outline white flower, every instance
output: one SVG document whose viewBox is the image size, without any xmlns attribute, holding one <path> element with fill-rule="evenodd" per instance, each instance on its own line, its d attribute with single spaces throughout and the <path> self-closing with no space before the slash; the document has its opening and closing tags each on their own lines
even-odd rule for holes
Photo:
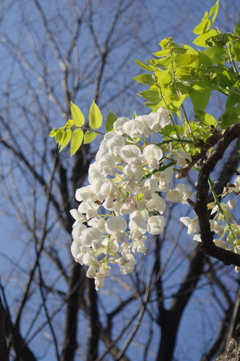
<svg viewBox="0 0 240 361">
<path fill-rule="evenodd" d="M 240 192 L 240 176 L 237 176 L 234 182 L 235 187 L 235 191 L 238 192 Z"/>
<path fill-rule="evenodd" d="M 80 188 L 76 190 L 75 197 L 77 201 L 87 200 L 91 200 L 92 199 L 97 200 L 95 199 L 94 198 L 94 193 L 93 193 L 90 185 L 88 185 L 88 186 Z"/>
<path fill-rule="evenodd" d="M 72 233 L 73 240 L 76 242 L 79 242 L 79 237 L 80 237 L 82 232 L 86 229 L 87 229 L 87 227 L 81 223 L 77 223 L 75 222 L 73 226 Z"/>
<path fill-rule="evenodd" d="M 224 249 L 226 249 L 226 243 L 224 241 L 220 240 L 214 240 L 214 244 L 218 247 Z"/>
<path fill-rule="evenodd" d="M 159 109 L 157 112 L 149 114 L 150 122 L 150 128 L 156 132 L 160 132 L 164 126 L 165 127 L 168 124 L 170 123 L 170 116 L 169 118 L 170 113 L 167 109 L 163 108 L 159 108 Z"/>
<path fill-rule="evenodd" d="M 124 275 L 128 273 L 132 273 L 134 270 L 134 265 L 135 265 L 137 261 L 132 254 L 126 254 L 122 256 L 122 257 L 115 261 L 120 265 L 121 271 L 121 273 Z"/>
<path fill-rule="evenodd" d="M 147 207 L 149 211 L 157 210 L 161 215 L 164 212 L 166 205 L 165 201 L 158 195 L 157 194 L 153 194 L 151 199 L 147 202 Z"/>
<path fill-rule="evenodd" d="M 232 210 L 236 208 L 236 204 L 234 200 L 233 199 L 229 199 L 227 203 L 228 207 Z"/>
<path fill-rule="evenodd" d="M 168 191 L 167 194 L 166 200 L 170 201 L 174 203 L 179 202 L 181 202 L 182 198 L 182 192 L 176 189 L 172 189 Z"/>
<path fill-rule="evenodd" d="M 115 165 L 115 159 L 112 155 L 106 154 L 102 156 L 101 157 L 96 163 L 96 165 L 101 172 L 103 172 L 104 176 L 108 175 L 113 173 L 113 169 Z"/>
<path fill-rule="evenodd" d="M 142 134 L 144 129 L 144 123 L 138 120 L 134 119 L 128 121 L 123 124 L 122 129 L 123 132 L 128 135 L 133 139 L 137 139 L 137 138 L 141 137 Z"/>
<path fill-rule="evenodd" d="M 98 193 L 97 192 L 97 196 L 100 201 L 105 200 L 108 196 L 112 198 L 113 199 L 117 198 L 118 193 L 118 189 L 116 185 L 109 181 L 110 182 L 107 182 L 103 183 Z"/>
<path fill-rule="evenodd" d="M 114 235 L 118 232 L 124 232 L 127 227 L 127 223 L 125 219 L 119 216 L 111 216 L 107 221 L 105 225 L 105 228 L 108 233 L 112 235 Z"/>
<path fill-rule="evenodd" d="M 92 265 L 91 264 L 86 273 L 86 277 L 90 278 L 94 278 L 96 275 L 96 267 L 95 267 Z"/>
<path fill-rule="evenodd" d="M 96 290 L 100 290 L 98 289 L 104 286 L 105 276 L 103 273 L 99 272 L 98 272 L 95 277 L 95 286 Z"/>
<path fill-rule="evenodd" d="M 178 184 L 176 188 L 178 191 L 182 193 L 182 197 L 181 202 L 184 204 L 188 204 L 188 203 L 187 199 L 191 197 L 192 195 L 192 194 L 188 189 L 186 185 L 182 184 Z"/>
<path fill-rule="evenodd" d="M 195 236 L 194 234 L 193 240 L 197 241 L 198 242 L 202 242 L 200 234 L 196 234 Z"/>
<path fill-rule="evenodd" d="M 126 201 L 121 207 L 120 211 L 120 215 L 129 214 L 136 210 L 137 210 L 136 202 L 134 200 L 130 199 Z"/>
<path fill-rule="evenodd" d="M 143 176 L 142 174 L 142 170 L 140 168 L 132 166 L 133 165 L 128 165 L 124 167 L 123 172 L 123 173 L 125 177 L 125 181 L 130 185 L 131 185 L 136 182 L 140 182 L 141 181 Z"/>
<path fill-rule="evenodd" d="M 85 229 L 82 233 L 80 238 L 83 245 L 90 247 L 93 247 L 94 242 L 96 244 L 97 242 L 99 246 L 101 245 L 102 235 L 102 234 L 99 229 L 94 227 L 90 227 L 90 228 Z"/>
<path fill-rule="evenodd" d="M 187 160 L 190 162 L 192 161 L 192 159 L 191 155 L 185 152 L 179 151 L 176 152 L 177 160 L 177 165 L 183 167 L 187 165 L 186 159 Z"/>
<path fill-rule="evenodd" d="M 135 216 L 130 219 L 129 226 L 131 233 L 131 234 L 136 231 L 138 231 L 142 233 L 143 234 L 145 234 L 147 229 L 146 221 L 141 217 L 139 216 Z"/>
<path fill-rule="evenodd" d="M 161 216 L 153 216 L 148 219 L 147 229 L 148 233 L 156 235 L 161 233 L 162 232 L 164 228 L 164 224 L 165 222 L 163 217 Z"/>
<path fill-rule="evenodd" d="M 137 252 L 142 253 L 145 255 L 147 250 L 147 248 L 145 247 L 143 242 L 141 241 L 134 241 L 133 243 L 132 252 L 135 253 Z"/>
<path fill-rule="evenodd" d="M 218 224 L 215 220 L 210 220 L 211 231 L 214 231 L 216 234 L 221 235 L 224 233 L 224 228 L 219 225 Z"/>
<path fill-rule="evenodd" d="M 187 199 L 191 197 L 192 193 L 188 191 L 187 187 L 183 184 L 178 184 L 176 188 L 168 191 L 166 199 L 174 203 L 177 202 L 188 203 L 187 200 Z"/>
<path fill-rule="evenodd" d="M 173 176 L 173 169 L 172 167 L 168 167 L 157 176 L 159 182 L 159 186 L 158 190 L 166 192 L 168 189 L 168 185 L 170 182 Z"/>
<path fill-rule="evenodd" d="M 99 205 L 94 202 L 90 201 L 83 201 L 78 208 L 78 211 L 84 214 L 86 214 L 87 219 L 89 219 L 95 217 L 97 214 L 97 210 L 98 212 Z"/>
<path fill-rule="evenodd" d="M 128 121 L 129 121 L 129 119 L 125 117 L 121 117 L 119 118 L 115 121 L 113 125 L 114 131 L 121 135 L 125 134 L 124 133 L 123 129 L 122 128 L 123 125 Z"/>
<path fill-rule="evenodd" d="M 121 148 L 120 153 L 121 158 L 126 162 L 127 162 L 132 158 L 137 158 L 137 159 L 141 156 L 141 152 L 139 148 L 137 146 L 133 145 L 126 145 Z"/>
<path fill-rule="evenodd" d="M 143 155 L 146 160 L 147 161 L 150 168 L 157 168 L 159 165 L 159 161 L 163 156 L 162 150 L 160 148 L 153 144 L 149 144 L 151 145 L 146 146 L 143 151 Z"/>
<path fill-rule="evenodd" d="M 181 217 L 180 220 L 184 225 L 188 227 L 188 229 L 187 233 L 190 234 L 196 232 L 197 232 L 198 228 L 198 223 L 197 219 L 191 219 L 188 217 Z"/>
</svg>

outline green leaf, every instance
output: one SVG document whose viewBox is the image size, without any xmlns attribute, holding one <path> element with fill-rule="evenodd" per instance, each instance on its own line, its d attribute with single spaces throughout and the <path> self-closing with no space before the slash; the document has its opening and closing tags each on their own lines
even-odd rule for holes
<svg viewBox="0 0 240 361">
<path fill-rule="evenodd" d="M 209 17 L 213 15 L 212 19 L 211 20 L 213 24 L 214 22 L 215 21 L 218 14 L 219 6 L 219 0 L 217 0 L 215 5 L 210 9 L 209 13 Z"/>
<path fill-rule="evenodd" d="M 60 151 L 62 151 L 66 146 L 69 142 L 71 138 L 72 133 L 71 129 L 66 129 L 64 133 L 63 139 L 61 141 Z"/>
<path fill-rule="evenodd" d="M 240 43 L 238 42 L 239 43 L 234 43 L 231 49 L 234 55 L 234 59 L 238 61 L 239 63 L 240 61 Z"/>
<path fill-rule="evenodd" d="M 225 63 L 225 59 L 223 58 L 226 53 L 226 50 L 223 48 L 218 46 L 214 46 L 212 47 L 207 49 L 202 52 L 201 54 L 205 55 L 211 59 L 213 63 L 217 64 L 218 63 Z"/>
<path fill-rule="evenodd" d="M 218 85 L 222 88 L 227 89 L 225 88 L 231 87 L 235 84 L 236 80 L 235 79 L 230 73 L 230 72 L 226 70 L 219 71 L 216 77 L 216 81 Z"/>
<path fill-rule="evenodd" d="M 84 125 L 85 121 L 84 115 L 82 113 L 78 106 L 77 106 L 73 103 L 71 101 L 70 105 L 71 103 L 71 113 L 73 117 L 74 123 L 76 126 L 80 127 Z"/>
<path fill-rule="evenodd" d="M 201 35 L 198 36 L 193 42 L 195 45 L 203 47 L 209 47 L 209 46 L 206 41 L 212 37 L 216 35 L 216 30 L 211 29 L 209 30 L 205 33 Z"/>
<path fill-rule="evenodd" d="M 195 111 L 204 111 L 208 104 L 210 98 L 211 92 L 209 88 L 204 88 L 199 85 L 201 84 L 197 84 L 195 83 L 191 85 L 191 90 L 190 97 Z"/>
<path fill-rule="evenodd" d="M 87 131 L 84 136 L 84 144 L 88 144 L 92 142 L 99 134 L 100 133 L 91 132 Z"/>
<path fill-rule="evenodd" d="M 226 109 L 228 109 L 234 106 L 235 104 L 240 103 L 240 95 L 235 93 L 235 92 L 230 91 L 226 102 Z M 234 89 L 237 91 L 238 91 L 238 89 Z"/>
<path fill-rule="evenodd" d="M 205 125 L 208 126 L 212 126 L 210 125 L 216 126 L 217 124 L 217 122 L 215 118 L 210 114 L 206 113 L 202 111 L 203 112 L 198 112 L 197 114 L 197 118 L 200 122 L 200 123 Z"/>
<path fill-rule="evenodd" d="M 101 112 L 99 108 L 95 102 L 96 101 L 93 101 L 90 107 L 89 114 L 89 124 L 92 129 L 97 129 L 101 127 L 102 123 L 102 116 Z"/>
<path fill-rule="evenodd" d="M 74 124 L 75 126 L 75 124 L 74 120 L 71 120 L 71 119 L 67 121 L 64 127 L 66 129 L 67 128 L 71 128 Z"/>
<path fill-rule="evenodd" d="M 219 120 L 221 123 L 222 130 L 227 128 L 231 125 L 238 122 L 238 116 L 237 109 L 234 107 L 227 109 L 224 113 L 219 119 Z"/>
<path fill-rule="evenodd" d="M 209 29 L 211 25 L 211 23 L 209 19 L 208 18 L 204 18 L 204 20 L 194 28 L 193 33 L 197 34 L 199 34 L 197 35 L 206 33 Z"/>
<path fill-rule="evenodd" d="M 55 128 L 53 129 L 52 129 L 49 135 L 49 137 L 55 137 L 59 129 Z"/>
<path fill-rule="evenodd" d="M 236 26 L 234 30 L 234 34 L 239 37 L 240 37 L 240 21 L 239 21 Z"/>
<path fill-rule="evenodd" d="M 117 117 L 113 114 L 111 110 L 110 111 L 107 117 L 105 125 L 106 129 L 107 132 L 111 132 L 113 129 L 113 125 L 114 123 L 117 119 Z"/>
<path fill-rule="evenodd" d="M 152 74 L 140 74 L 133 78 L 135 80 L 140 83 L 147 84 L 145 85 L 150 85 L 150 86 L 154 84 L 154 80 Z"/>
<path fill-rule="evenodd" d="M 84 132 L 83 133 L 82 129 L 77 129 L 73 131 L 72 135 L 71 146 L 70 145 L 71 156 L 75 154 L 78 149 L 79 149 L 81 145 L 83 140 Z"/>
<path fill-rule="evenodd" d="M 176 63 L 180 66 L 185 66 L 193 63 L 198 59 L 198 55 L 187 54 L 183 54 L 181 55 L 176 55 L 174 59 L 175 59 Z"/>
<path fill-rule="evenodd" d="M 152 71 L 153 70 L 152 66 L 148 65 L 147 65 L 144 63 L 138 60 L 134 59 L 134 60 L 139 67 L 143 69 L 148 71 Z"/>
<path fill-rule="evenodd" d="M 168 55 L 170 55 L 170 49 L 164 49 L 166 50 L 161 50 L 157 52 L 151 54 L 157 57 L 164 57 Z"/>
<path fill-rule="evenodd" d="M 138 94 L 138 95 L 147 100 L 151 102 L 159 102 L 160 100 L 160 96 L 158 91 L 156 90 L 146 90 L 148 91 L 144 91 Z"/>
<path fill-rule="evenodd" d="M 178 54 L 185 54 L 187 51 L 187 49 L 180 47 L 176 47 L 178 48 L 173 48 L 171 49 L 173 53 Z"/>
<path fill-rule="evenodd" d="M 183 134 L 183 127 L 178 125 L 167 125 L 162 129 L 162 133 L 165 135 L 169 136 L 173 136 L 177 137 L 177 134 L 181 135 Z M 176 132 L 177 130 L 177 133 Z"/>
<path fill-rule="evenodd" d="M 59 144 L 61 144 L 62 136 L 63 138 L 64 130 L 61 128 L 57 131 L 56 136 L 56 142 Z"/>
</svg>

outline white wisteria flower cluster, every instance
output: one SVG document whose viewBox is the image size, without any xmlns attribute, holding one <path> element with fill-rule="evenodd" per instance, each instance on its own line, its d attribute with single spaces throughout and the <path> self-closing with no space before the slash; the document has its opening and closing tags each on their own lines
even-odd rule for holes
<svg viewBox="0 0 240 361">
<path fill-rule="evenodd" d="M 90 165 L 88 176 L 89 185 L 76 190 L 76 200 L 81 202 L 78 208 L 71 210 L 71 214 L 75 220 L 72 233 L 73 240 L 71 251 L 76 262 L 88 266 L 87 277 L 94 278 L 97 290 L 104 285 L 105 277 L 109 275 L 112 263 L 118 264 L 123 275 L 134 271 L 134 266 L 137 261 L 135 257 L 136 253 L 146 254 L 147 249 L 145 243 L 147 239 L 147 234 L 158 235 L 164 230 L 164 219 L 163 215 L 166 205 L 166 200 L 185 203 L 187 198 L 191 195 L 184 184 L 179 184 L 175 189 L 167 190 L 173 175 L 173 168 L 167 166 L 162 171 L 160 165 L 163 158 L 163 152 L 160 147 L 151 143 L 155 136 L 170 122 L 169 112 L 162 107 L 158 112 L 147 115 L 139 116 L 131 120 L 124 117 L 118 118 L 114 124 L 114 131 L 107 133 L 101 143 L 94 163 Z M 176 164 L 179 160 L 182 166 L 189 155 L 179 151 L 176 155 Z M 165 201 L 159 194 L 168 191 Z"/>
</svg>

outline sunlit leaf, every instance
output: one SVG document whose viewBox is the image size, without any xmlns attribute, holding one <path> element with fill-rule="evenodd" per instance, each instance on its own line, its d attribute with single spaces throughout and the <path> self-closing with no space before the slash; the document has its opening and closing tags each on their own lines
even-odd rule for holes
<svg viewBox="0 0 240 361">
<path fill-rule="evenodd" d="M 102 124 L 102 120 L 103 118 L 101 112 L 99 108 L 95 102 L 96 101 L 93 101 L 90 107 L 89 114 L 89 124 L 92 129 L 96 129 L 100 128 Z"/>
<path fill-rule="evenodd" d="M 211 20 L 213 24 L 214 22 L 215 21 L 218 14 L 219 6 L 219 0 L 217 0 L 215 5 L 211 8 L 209 12 L 209 16 L 210 16 L 214 15 L 213 16 Z"/>
<path fill-rule="evenodd" d="M 52 129 L 49 135 L 49 137 L 55 137 L 59 129 L 55 128 L 53 129 Z"/>
<path fill-rule="evenodd" d="M 139 67 L 143 69 L 148 71 L 152 71 L 152 69 L 153 71 L 152 66 L 146 64 L 138 60 L 134 59 L 134 60 Z"/>
<path fill-rule="evenodd" d="M 95 139 L 99 134 L 100 133 L 91 132 L 87 131 L 84 135 L 84 144 L 88 144 L 94 141 Z"/>
<path fill-rule="evenodd" d="M 138 95 L 147 100 L 151 102 L 156 102 L 160 101 L 160 96 L 158 91 L 156 90 L 146 90 L 148 91 L 144 91 L 138 94 Z"/>
<path fill-rule="evenodd" d="M 62 151 L 66 146 L 69 142 L 71 138 L 72 133 L 71 129 L 66 129 L 64 133 L 64 134 L 63 138 L 61 142 L 60 151 Z"/>
<path fill-rule="evenodd" d="M 74 123 L 75 125 L 80 127 L 84 125 L 85 121 L 85 120 L 84 116 L 78 106 L 71 102 L 70 105 L 71 103 L 71 112 L 73 117 Z"/>
<path fill-rule="evenodd" d="M 183 54 L 181 55 L 176 55 L 174 59 L 179 66 L 185 66 L 193 63 L 198 59 L 198 55 L 187 54 Z"/>
<path fill-rule="evenodd" d="M 83 129 L 77 129 L 73 131 L 72 135 L 71 146 L 70 145 L 71 156 L 76 153 L 76 152 L 80 147 L 82 143 L 84 134 L 85 133 L 81 130 Z"/>
<path fill-rule="evenodd" d="M 194 28 L 193 33 L 197 34 L 198 35 L 206 33 L 209 29 L 211 25 L 211 23 L 209 19 L 205 18 L 203 21 Z"/>
<path fill-rule="evenodd" d="M 205 33 L 201 35 L 198 36 L 193 42 L 195 45 L 203 47 L 209 47 L 209 46 L 206 41 L 217 34 L 216 30 L 211 29 L 209 30 Z"/>
<path fill-rule="evenodd" d="M 154 80 L 152 76 L 152 74 L 140 74 L 133 78 L 135 80 L 140 83 L 143 83 L 147 85 L 152 85 L 154 84 Z"/>
<path fill-rule="evenodd" d="M 112 112 L 113 111 L 110 111 L 107 117 L 105 125 L 106 128 L 106 132 L 107 130 L 109 132 L 113 130 L 113 126 L 114 122 L 118 119 L 117 118 Z"/>
<path fill-rule="evenodd" d="M 234 32 L 234 33 L 236 36 L 240 37 L 240 20 L 235 27 Z"/>
</svg>

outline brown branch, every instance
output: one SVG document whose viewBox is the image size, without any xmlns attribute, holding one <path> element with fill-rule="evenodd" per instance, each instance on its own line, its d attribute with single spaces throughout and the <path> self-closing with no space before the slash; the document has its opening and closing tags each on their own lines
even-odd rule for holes
<svg viewBox="0 0 240 361">
<path fill-rule="evenodd" d="M 221 260 L 224 264 L 228 265 L 232 264 L 233 265 L 240 266 L 240 255 L 234 253 L 228 250 L 223 249 L 218 247 L 214 244 L 213 239 L 214 234 L 210 228 L 209 216 L 207 207 L 208 201 L 208 194 L 209 188 L 208 181 L 210 173 L 213 171 L 217 163 L 223 156 L 227 148 L 231 143 L 233 141 L 240 136 L 240 124 L 236 123 L 229 127 L 224 133 L 222 138 L 213 154 L 203 161 L 203 164 L 198 178 L 197 193 L 197 200 L 194 209 L 197 215 L 198 215 L 200 231 L 202 241 L 199 245 L 199 250 L 203 253 Z"/>
</svg>

